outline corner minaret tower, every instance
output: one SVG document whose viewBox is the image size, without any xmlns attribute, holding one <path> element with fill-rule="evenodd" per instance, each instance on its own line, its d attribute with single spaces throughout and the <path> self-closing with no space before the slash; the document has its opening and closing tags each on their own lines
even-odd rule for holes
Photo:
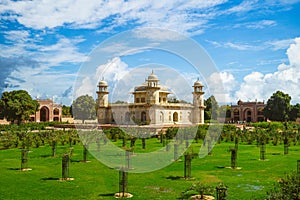
<svg viewBox="0 0 300 200">
<path fill-rule="evenodd" d="M 108 86 L 107 82 L 103 79 L 99 82 L 98 87 L 99 90 L 97 92 L 98 97 L 97 102 L 97 108 L 98 106 L 97 113 L 98 123 L 102 124 L 107 123 L 108 105 L 108 94 L 109 94 L 108 90 Z"/>
<path fill-rule="evenodd" d="M 193 86 L 194 90 L 192 94 L 193 94 L 193 103 L 194 107 L 193 116 L 193 123 L 200 124 L 204 124 L 204 109 L 205 109 L 203 97 L 204 93 L 203 91 L 203 87 L 202 83 L 198 79 L 194 84 Z"/>
</svg>

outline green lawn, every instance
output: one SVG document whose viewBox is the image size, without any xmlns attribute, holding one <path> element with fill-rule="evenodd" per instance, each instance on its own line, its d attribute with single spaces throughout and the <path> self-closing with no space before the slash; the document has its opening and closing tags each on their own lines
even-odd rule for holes
<svg viewBox="0 0 300 200">
<path fill-rule="evenodd" d="M 291 146 L 288 155 L 283 155 L 283 145 L 273 146 L 267 144 L 267 150 L 266 161 L 259 161 L 259 148 L 254 145 L 239 145 L 238 156 L 238 167 L 243 168 L 239 170 L 234 170 L 222 167 L 230 166 L 230 152 L 227 150 L 235 144 L 222 142 L 214 147 L 212 155 L 201 159 L 197 158 L 192 161 L 192 172 L 193 180 L 185 180 L 179 177 L 183 177 L 183 162 L 174 162 L 165 168 L 155 171 L 147 173 L 129 174 L 129 182 L 128 191 L 135 196 L 131 199 L 174 199 L 179 198 L 182 191 L 189 187 L 195 182 L 200 181 L 211 185 L 215 187 L 220 181 L 229 187 L 228 192 L 228 199 L 260 199 L 264 197 L 267 190 L 269 190 L 278 179 L 286 174 L 296 170 L 296 162 L 300 157 L 300 146 Z M 58 157 L 50 157 L 51 153 L 51 147 L 47 146 L 36 148 L 31 148 L 32 152 L 28 154 L 30 158 L 28 166 L 33 170 L 24 172 L 15 169 L 20 167 L 20 149 L 16 149 L 0 150 L 0 199 L 114 199 L 113 194 L 118 192 L 118 171 L 105 166 L 96 159 L 89 155 L 89 163 L 78 162 L 82 157 L 82 145 L 75 145 L 72 160 L 76 162 L 70 162 L 70 176 L 76 179 L 73 181 L 60 181 L 56 179 L 61 178 L 61 156 L 68 146 L 59 146 L 57 151 Z M 147 150 L 141 149 L 141 140 L 136 140 L 136 152 L 148 152 L 161 146 L 158 139 L 147 139 Z M 193 144 L 193 149 L 196 151 L 200 149 L 200 144 Z M 121 145 L 121 140 L 115 144 Z"/>
</svg>

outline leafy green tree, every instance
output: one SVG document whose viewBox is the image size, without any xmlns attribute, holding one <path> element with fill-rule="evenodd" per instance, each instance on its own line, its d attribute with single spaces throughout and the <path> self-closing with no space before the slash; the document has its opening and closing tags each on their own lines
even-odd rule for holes
<svg viewBox="0 0 300 200">
<path fill-rule="evenodd" d="M 65 116 L 72 116 L 72 108 L 69 106 L 63 105 L 62 108 L 62 115 Z"/>
<path fill-rule="evenodd" d="M 79 97 L 72 103 L 72 109 L 73 115 L 75 119 L 88 120 L 97 118 L 96 117 L 96 103 L 92 97 L 88 95 L 83 95 Z"/>
<path fill-rule="evenodd" d="M 205 120 L 211 120 L 209 119 L 217 120 L 218 116 L 218 111 L 219 107 L 217 102 L 214 96 L 213 95 L 208 98 L 208 99 L 204 101 L 204 104 L 206 107 L 204 111 L 204 116 Z"/>
<path fill-rule="evenodd" d="M 38 109 L 39 107 L 39 103 L 35 100 L 33 100 L 26 90 L 16 90 L 15 91 L 7 92 L 2 93 L 2 96 L 0 102 L 0 110 L 3 110 L 3 114 L 5 118 L 9 121 L 13 122 L 16 120 L 19 125 L 23 120 L 28 120 L 30 119 L 30 115 L 35 113 Z"/>
<path fill-rule="evenodd" d="M 267 102 L 267 104 L 265 108 L 264 109 L 264 113 L 265 117 L 271 120 L 278 121 L 285 121 L 289 118 L 288 117 L 290 110 L 290 105 L 291 97 L 287 94 L 284 93 L 280 91 L 275 92 L 277 93 L 273 93 L 273 94 Z"/>
<path fill-rule="evenodd" d="M 289 116 L 289 120 L 294 121 L 298 118 L 300 118 L 300 105 L 298 102 L 296 105 L 292 105 L 290 111 Z"/>
</svg>

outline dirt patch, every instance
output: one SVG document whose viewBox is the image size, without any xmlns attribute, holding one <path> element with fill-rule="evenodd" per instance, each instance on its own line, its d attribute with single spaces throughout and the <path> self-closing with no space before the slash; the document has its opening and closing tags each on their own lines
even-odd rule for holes
<svg viewBox="0 0 300 200">
<path fill-rule="evenodd" d="M 114 196 L 116 198 L 131 198 L 134 196 L 132 194 L 128 193 L 115 193 Z"/>
<path fill-rule="evenodd" d="M 213 200 L 216 198 L 212 197 L 214 196 L 204 195 L 202 199 L 207 200 Z M 196 200 L 201 199 L 201 195 L 194 195 L 189 198 L 191 199 L 195 199 Z"/>
</svg>

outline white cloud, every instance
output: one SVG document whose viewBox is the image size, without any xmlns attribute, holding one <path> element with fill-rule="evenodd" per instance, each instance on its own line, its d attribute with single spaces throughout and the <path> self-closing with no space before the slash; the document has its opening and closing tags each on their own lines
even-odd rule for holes
<svg viewBox="0 0 300 200">
<path fill-rule="evenodd" d="M 38 98 L 45 99 L 47 98 L 55 100 L 56 103 L 60 103 L 69 104 L 72 98 L 71 94 L 63 97 L 63 93 L 64 93 L 66 89 L 72 86 L 75 78 L 75 74 L 71 74 L 63 71 L 59 72 L 46 72 L 47 67 L 43 66 L 38 67 L 22 66 L 12 72 L 9 77 L 6 78 L 5 82 L 15 87 L 11 89 L 26 89 L 30 94 L 34 98 Z"/>
<path fill-rule="evenodd" d="M 121 80 L 123 76 L 124 76 L 128 73 L 129 69 L 127 64 L 120 59 L 120 57 L 116 57 L 111 60 L 110 60 L 105 64 L 101 65 L 97 67 L 95 77 L 93 77 L 97 80 L 104 78 L 106 80 L 112 81 L 114 81 L 112 82 Z"/>
<path fill-rule="evenodd" d="M 91 81 L 90 77 L 85 77 L 82 81 L 80 87 L 76 89 L 75 94 L 75 98 L 76 98 L 83 95 L 95 96 L 95 90 L 96 86 L 94 85 L 92 79 Z"/>
<path fill-rule="evenodd" d="M 253 29 L 259 29 L 268 28 L 274 26 L 278 25 L 277 24 L 277 22 L 273 20 L 260 20 L 262 21 L 253 22 L 245 24 L 246 28 Z"/>
<path fill-rule="evenodd" d="M 128 76 L 128 72 L 130 71 L 127 64 L 120 59 L 119 57 L 115 57 L 107 62 L 107 63 L 100 65 L 95 69 L 95 73 L 94 74 L 88 73 L 87 75 L 81 74 L 82 75 L 79 74 L 76 81 L 74 92 L 74 98 L 78 98 L 76 97 L 87 94 L 94 97 L 96 96 L 97 86 L 98 82 L 103 79 L 108 83 L 109 87 L 109 91 L 111 92 L 113 91 L 116 84 L 123 81 L 125 76 Z M 124 100 L 124 98 L 128 93 L 129 92 L 128 87 L 126 91 L 123 90 L 119 92 L 123 98 L 116 100 Z M 126 88 L 127 86 L 123 84 L 122 86 L 122 83 L 119 89 Z M 130 79 L 128 83 L 131 83 Z"/>
<path fill-rule="evenodd" d="M 31 1 L 7 1 L 1 5 L 0 13 L 10 12 L 17 21 L 27 27 L 36 29 L 53 28 L 61 26 L 68 26 L 72 28 L 94 28 L 103 26 L 104 30 L 106 26 L 122 26 L 131 23 L 149 27 L 161 27 L 178 31 L 182 33 L 198 31 L 212 16 L 211 9 L 218 5 L 223 4 L 227 0 L 198 1 L 194 0 L 190 1 L 181 0 L 177 1 L 125 1 L 119 0 L 109 1 L 89 0 L 91 1 L 79 0 L 75 0 L 58 1 L 46 0 L 42 1 L 35 0 Z M 186 12 L 197 9 L 197 12 Z M 105 19 L 111 18 L 108 22 Z"/>
<path fill-rule="evenodd" d="M 267 45 L 270 45 L 273 50 L 287 49 L 294 41 L 294 39 L 285 39 L 283 40 L 278 40 L 266 42 Z"/>
<path fill-rule="evenodd" d="M 300 38 L 296 38 L 295 41 L 295 43 L 290 45 L 290 47 L 287 51 L 287 53 L 290 63 L 290 65 L 294 66 L 299 68 L 300 66 Z"/>
<path fill-rule="evenodd" d="M 160 41 L 164 41 L 164 42 L 169 40 L 174 41 L 182 40 L 187 39 L 181 35 L 182 34 L 174 33 L 174 31 L 169 31 L 153 28 L 146 29 L 142 28 L 144 29 L 138 29 L 134 30 L 134 33 L 137 38 L 144 38 L 159 42 Z"/>
<path fill-rule="evenodd" d="M 261 100 L 267 100 L 272 94 L 278 90 L 282 91 L 288 94 L 292 97 L 292 102 L 300 102 L 300 91 L 299 87 L 300 83 L 300 60 L 299 56 L 300 52 L 300 38 L 294 39 L 294 44 L 291 44 L 287 51 L 287 55 L 289 60 L 289 64 L 280 64 L 277 69 L 277 71 L 273 73 L 263 74 L 259 72 L 254 72 L 244 77 L 244 80 L 239 89 L 235 95 L 237 99 L 246 100 L 252 100 L 252 101 L 256 99 Z"/>
<path fill-rule="evenodd" d="M 244 1 L 238 5 L 235 6 L 231 8 L 226 11 L 225 12 L 229 14 L 236 13 L 247 12 L 253 9 L 257 0 L 252 1 L 246 0 L 248 1 Z"/>
<path fill-rule="evenodd" d="M 228 42 L 224 44 L 225 47 L 235 49 L 244 51 L 245 50 L 250 50 L 257 49 L 257 46 L 253 46 L 246 44 L 238 44 L 230 42 Z"/>
<path fill-rule="evenodd" d="M 29 33 L 28 31 L 24 30 L 13 30 L 11 31 L 5 31 L 4 33 L 4 37 L 5 39 L 10 41 L 13 42 L 24 42 L 29 39 L 30 34 Z"/>
<path fill-rule="evenodd" d="M 259 51 L 269 49 L 276 51 L 279 50 L 287 49 L 293 42 L 294 44 L 295 39 L 285 39 L 281 40 L 277 40 L 261 42 L 262 41 L 256 41 L 250 44 L 246 43 L 228 42 L 222 42 L 206 40 L 206 41 L 216 47 L 221 48 L 229 48 L 238 50 L 243 51 Z"/>
<path fill-rule="evenodd" d="M 233 93 L 237 88 L 237 82 L 232 74 L 231 74 L 227 72 L 216 72 L 212 74 L 211 75 L 207 80 L 208 88 L 209 89 L 211 94 L 215 96 L 216 100 L 220 103 L 224 103 L 234 101 Z"/>
<path fill-rule="evenodd" d="M 80 38 L 70 39 L 66 38 L 62 37 L 64 38 L 59 38 L 59 39 L 55 44 L 47 46 L 43 46 L 37 45 L 36 48 L 39 49 L 39 53 L 35 53 L 39 56 L 36 56 L 36 60 L 44 63 L 48 63 L 49 66 L 57 66 L 61 64 L 62 63 L 79 63 L 85 61 L 88 57 L 84 54 L 79 52 L 79 50 L 76 46 L 76 45 L 84 40 Z"/>
</svg>

